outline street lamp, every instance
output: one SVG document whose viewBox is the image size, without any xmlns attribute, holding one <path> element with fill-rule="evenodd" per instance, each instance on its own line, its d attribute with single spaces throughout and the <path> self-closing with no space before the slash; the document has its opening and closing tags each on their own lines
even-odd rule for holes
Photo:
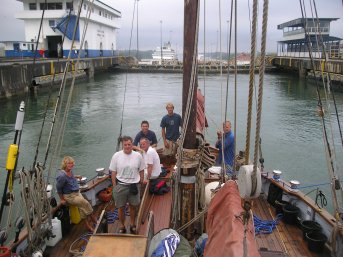
<svg viewBox="0 0 343 257">
<path fill-rule="evenodd" d="M 135 0 L 137 1 L 137 60 L 139 60 L 139 40 L 138 27 L 139 23 L 138 16 L 138 4 L 139 0 Z"/>
<path fill-rule="evenodd" d="M 161 52 L 161 64 L 162 66 L 163 59 L 162 44 L 163 40 L 162 42 L 162 20 L 160 20 L 160 29 L 161 43 L 161 50 L 160 48 Z"/>
</svg>

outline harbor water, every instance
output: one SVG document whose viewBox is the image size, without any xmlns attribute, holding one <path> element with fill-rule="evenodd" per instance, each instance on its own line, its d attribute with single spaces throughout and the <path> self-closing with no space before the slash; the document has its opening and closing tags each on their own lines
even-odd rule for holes
<svg viewBox="0 0 343 257">
<path fill-rule="evenodd" d="M 112 156 L 115 151 L 118 138 L 122 124 L 122 134 L 134 137 L 139 130 L 141 121 L 148 120 L 150 124 L 150 129 L 156 132 L 159 146 L 162 146 L 160 123 L 162 116 L 166 114 L 165 103 L 174 102 L 176 112 L 181 114 L 182 91 L 182 74 L 105 73 L 97 76 L 91 81 L 77 83 L 74 90 L 62 147 L 51 167 L 49 182 L 54 184 L 55 173 L 64 155 L 71 155 L 75 160 L 74 172 L 90 178 L 96 175 L 95 170 L 100 167 L 108 168 Z M 314 193 L 309 193 L 318 185 L 326 194 L 329 206 L 331 197 L 326 157 L 323 138 L 323 126 L 317 112 L 318 101 L 315 83 L 300 79 L 293 74 L 265 74 L 261 131 L 262 152 L 265 162 L 265 170 L 282 170 L 282 178 L 288 181 L 292 179 L 300 181 L 303 191 L 314 198 Z M 229 83 L 224 75 L 199 76 L 199 87 L 206 97 L 206 113 L 209 125 L 204 136 L 212 145 L 216 139 L 216 131 L 220 129 L 224 114 L 226 87 L 228 87 L 228 118 L 232 123 L 236 138 L 236 152 L 243 149 L 245 145 L 249 78 L 249 74 L 239 74 L 237 86 L 236 122 L 234 112 L 235 86 L 231 76 Z M 8 145 L 12 143 L 14 138 L 14 126 L 17 110 L 21 101 L 27 99 L 24 127 L 21 138 L 18 169 L 24 167 L 29 169 L 32 165 L 48 97 L 48 90 L 40 90 L 33 95 L 1 100 L 0 105 L 0 168 L 1 172 L 0 191 L 2 195 L 6 172 L 5 168 Z M 335 121 L 334 104 L 330 102 L 331 114 L 326 105 L 324 106 L 326 114 L 326 125 L 329 131 L 328 136 L 336 141 L 335 151 L 338 162 L 335 167 L 342 179 L 342 168 L 343 162 L 339 131 L 336 125 L 330 125 L 329 118 Z M 38 161 L 43 161 L 55 102 L 56 102 L 57 90 L 53 92 L 49 109 L 46 124 L 39 147 Z M 339 114 L 343 113 L 343 93 L 334 93 Z M 253 156 L 254 147 L 255 119 L 253 119 L 251 147 L 251 156 Z M 258 99 L 254 96 L 254 111 Z M 55 137 L 50 152 L 54 151 Z M 320 96 L 325 99 L 323 89 Z M 255 83 L 258 84 L 258 76 Z"/>
</svg>

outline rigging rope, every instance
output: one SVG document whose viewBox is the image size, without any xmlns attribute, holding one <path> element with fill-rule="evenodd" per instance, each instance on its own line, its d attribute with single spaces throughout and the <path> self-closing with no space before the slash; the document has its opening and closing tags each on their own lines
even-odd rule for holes
<svg viewBox="0 0 343 257">
<path fill-rule="evenodd" d="M 331 151 L 331 146 L 328 137 L 325 119 L 324 115 L 320 115 L 321 119 L 321 122 L 323 130 L 323 140 L 326 147 L 327 154 L 326 157 L 327 158 L 329 174 L 333 183 L 331 189 L 333 197 L 333 203 L 336 219 L 338 221 L 340 213 L 340 208 L 336 193 L 335 185 L 336 177 L 334 165 L 333 155 Z M 312 70 L 315 78 L 315 67 L 312 52 L 311 42 L 310 39 L 310 35 L 308 31 L 306 17 L 305 6 L 303 2 L 299 0 L 300 7 L 301 9 L 302 17 L 304 21 L 304 27 L 305 33 L 307 40 L 306 42 L 308 47 Z M 320 113 L 324 114 L 324 112 L 321 98 L 319 85 L 316 79 L 315 81 L 316 85 L 316 89 L 318 100 L 318 106 Z M 342 189 L 341 192 L 342 194 Z"/>
<path fill-rule="evenodd" d="M 68 115 L 71 103 L 75 83 L 76 75 L 75 70 L 76 69 L 72 68 L 73 72 L 73 75 L 71 84 L 68 97 L 65 106 L 64 113 L 61 121 L 59 130 L 57 134 L 56 144 L 54 149 L 53 156 L 50 162 L 49 169 L 48 181 L 49 181 L 51 169 L 56 159 L 60 154 L 62 148 L 64 135 L 67 122 Z M 69 69 L 70 65 L 73 65 L 73 62 L 71 60 L 71 55 L 75 41 L 75 38 L 77 29 L 84 0 L 81 0 L 78 10 L 77 20 L 74 27 L 73 35 L 70 49 L 65 68 L 63 77 L 60 88 L 62 97 L 64 95 L 66 84 L 66 75 Z M 89 7 L 87 14 L 88 14 L 88 19 L 86 19 L 82 37 L 75 66 L 73 67 L 78 67 L 80 59 L 81 52 L 85 37 L 88 25 L 89 17 L 91 11 Z M 59 112 L 63 109 L 60 107 Z M 62 101 L 63 97 L 60 100 Z M 60 116 L 60 112 L 58 116 Z"/>
<path fill-rule="evenodd" d="M 42 137 L 43 131 L 45 124 L 46 119 L 50 104 L 50 100 L 52 95 L 53 90 L 52 90 L 54 85 L 56 74 L 55 70 L 54 69 L 52 80 L 49 86 L 49 90 L 48 97 L 46 104 L 40 131 L 36 148 L 35 153 L 33 164 L 33 168 L 36 164 L 38 158 L 40 142 Z M 55 123 L 54 118 L 56 117 L 53 117 L 52 125 L 50 131 L 50 133 L 48 139 L 47 147 L 44 161 L 43 166 L 45 166 L 48 155 L 49 148 L 53 129 L 53 127 Z M 62 47 L 65 39 L 65 35 L 66 31 L 70 18 L 71 11 L 70 9 L 68 16 L 67 25 L 63 34 L 62 43 Z M 57 66 L 60 62 L 60 59 L 58 55 L 57 64 Z M 58 103 L 59 101 L 59 97 L 57 101 Z M 58 106 L 57 102 L 55 106 Z"/>
<path fill-rule="evenodd" d="M 249 81 L 249 85 L 248 106 L 247 125 L 246 136 L 245 157 L 245 165 L 249 165 L 250 147 L 250 137 L 251 131 L 252 109 L 252 104 L 254 88 L 254 83 L 255 61 L 256 46 L 257 22 L 257 16 L 258 2 L 259 1 L 255 0 L 253 2 L 253 16 L 251 28 L 251 49 L 250 53 L 251 57 L 250 60 Z"/>
<path fill-rule="evenodd" d="M 128 68 L 129 70 L 128 63 L 128 59 L 127 60 L 127 70 L 125 76 L 125 81 L 124 94 L 123 98 L 122 109 L 121 118 L 119 135 L 117 141 L 116 151 L 119 151 L 120 149 L 120 145 L 122 136 L 123 124 L 123 120 L 125 107 L 126 95 L 127 88 L 127 84 Z M 135 14 L 136 2 L 135 0 L 134 5 L 132 17 L 131 26 L 130 38 L 129 45 L 129 52 L 128 54 L 130 59 L 131 48 L 132 42 L 132 38 L 134 22 Z M 137 2 L 137 7 L 138 5 L 138 0 Z"/>
<path fill-rule="evenodd" d="M 262 31 L 261 46 L 261 60 L 259 72 L 259 84 L 258 101 L 257 110 L 256 125 L 255 140 L 254 159 L 254 163 L 252 177 L 252 186 L 251 197 L 255 194 L 257 187 L 257 165 L 259 148 L 260 130 L 261 124 L 262 108 L 263 88 L 263 84 L 265 68 L 266 43 L 267 32 L 268 12 L 268 8 L 269 0 L 264 0 L 263 9 Z"/>
</svg>

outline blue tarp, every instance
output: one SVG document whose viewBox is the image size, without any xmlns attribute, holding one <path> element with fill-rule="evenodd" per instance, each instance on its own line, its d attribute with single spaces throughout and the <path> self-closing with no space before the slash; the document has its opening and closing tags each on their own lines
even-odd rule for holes
<svg viewBox="0 0 343 257">
<path fill-rule="evenodd" d="M 69 15 L 62 18 L 53 29 L 58 29 L 63 35 L 65 32 L 66 37 L 71 40 L 72 40 L 74 31 L 74 28 L 77 21 L 77 16 L 75 15 Z M 77 27 L 75 37 L 75 41 L 79 41 L 80 39 L 79 27 L 77 24 Z"/>
</svg>

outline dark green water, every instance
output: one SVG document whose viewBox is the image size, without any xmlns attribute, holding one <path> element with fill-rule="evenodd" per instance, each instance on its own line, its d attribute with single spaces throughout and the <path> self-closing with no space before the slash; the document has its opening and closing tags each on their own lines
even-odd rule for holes
<svg viewBox="0 0 343 257">
<path fill-rule="evenodd" d="M 182 74 L 103 74 L 95 77 L 93 81 L 78 83 L 74 91 L 69 117 L 63 143 L 63 148 L 52 170 L 52 178 L 64 154 L 74 156 L 76 162 L 75 171 L 88 177 L 95 176 L 95 168 L 102 167 L 108 168 L 110 160 L 116 148 L 116 142 L 120 129 L 123 99 L 126 84 L 126 97 L 123 122 L 123 134 L 133 136 L 139 131 L 141 120 L 149 120 L 150 128 L 156 132 L 158 140 L 161 136 L 159 124 L 162 117 L 165 113 L 165 104 L 172 101 L 176 107 L 174 112 L 181 113 L 181 100 Z M 283 171 L 283 176 L 286 180 L 295 179 L 299 180 L 303 186 L 329 182 L 323 140 L 323 131 L 320 120 L 316 114 L 317 104 L 316 88 L 314 84 L 298 79 L 295 75 L 281 74 L 266 74 L 265 79 L 261 134 L 263 156 L 265 160 L 265 166 L 267 170 L 277 169 Z M 24 167 L 29 168 L 32 163 L 48 93 L 47 91 L 39 91 L 35 96 L 31 96 L 27 102 L 24 128 L 21 143 L 21 150 L 18 168 Z M 208 141 L 214 144 L 216 132 L 222 121 L 222 117 L 224 102 L 221 98 L 226 86 L 226 79 L 216 75 L 206 77 L 205 91 L 203 77 L 199 77 L 199 86 L 206 95 L 206 107 L 209 125 L 206 135 Z M 0 101 L 0 147 L 1 191 L 6 176 L 5 165 L 8 145 L 13 142 L 16 111 L 23 97 L 18 97 L 7 100 Z M 237 142 L 237 151 L 243 149 L 245 145 L 247 101 L 248 89 L 248 74 L 238 74 L 236 138 Z M 233 83 L 229 83 L 229 118 L 234 124 L 234 92 Z M 38 160 L 43 161 L 47 135 L 49 131 L 48 125 L 44 131 Z M 343 163 L 341 144 L 336 144 L 337 163 L 340 170 Z M 343 109 L 343 93 L 336 93 L 336 98 L 340 115 Z M 336 124 L 331 128 L 335 139 L 339 143 L 339 134 Z M 329 185 L 321 187 L 326 192 L 330 203 Z M 251 152 L 253 152 L 254 137 L 252 136 Z M 303 190 L 308 192 L 315 188 L 310 187 Z M 48 117 L 52 116 L 53 102 Z M 53 99 L 58 93 L 54 92 Z"/>
</svg>

